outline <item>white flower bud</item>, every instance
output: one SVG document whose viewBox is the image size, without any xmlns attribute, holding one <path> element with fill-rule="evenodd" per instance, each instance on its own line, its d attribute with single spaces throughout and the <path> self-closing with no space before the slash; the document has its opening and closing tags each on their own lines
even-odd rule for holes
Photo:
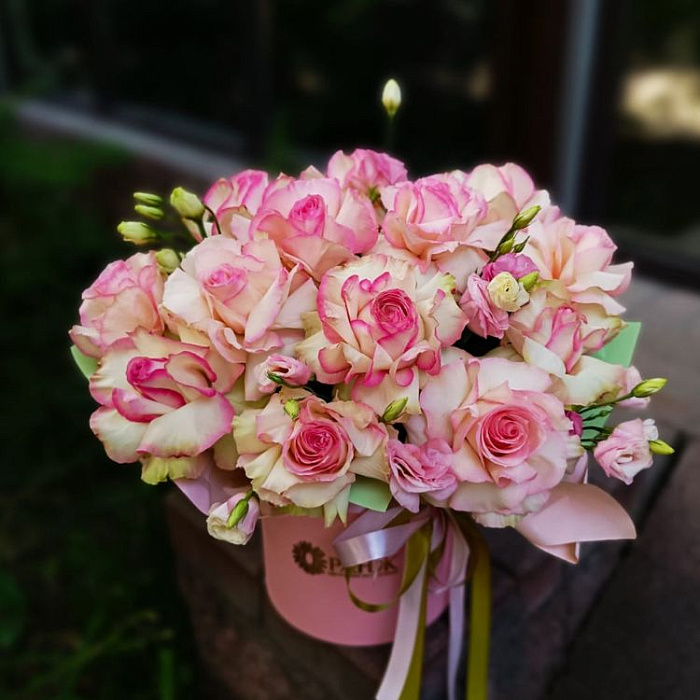
<svg viewBox="0 0 700 700">
<path fill-rule="evenodd" d="M 389 117 L 393 119 L 401 104 L 401 90 L 398 82 L 394 79 L 389 79 L 385 85 L 382 94 L 382 103 Z"/>
</svg>

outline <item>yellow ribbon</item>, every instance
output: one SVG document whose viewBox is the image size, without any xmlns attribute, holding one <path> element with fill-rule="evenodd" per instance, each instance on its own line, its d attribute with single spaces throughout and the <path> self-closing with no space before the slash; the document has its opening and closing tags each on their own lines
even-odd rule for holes
<svg viewBox="0 0 700 700">
<path fill-rule="evenodd" d="M 488 547 L 471 518 L 465 514 L 455 514 L 453 521 L 457 523 L 469 545 L 470 555 L 466 577 L 470 585 L 470 625 L 468 642 L 466 700 L 487 700 L 489 664 L 491 613 L 491 567 Z M 422 576 L 419 618 L 409 670 L 398 700 L 419 700 L 420 696 L 427 611 L 428 583 L 429 577 L 444 551 L 444 542 L 431 554 L 432 523 L 428 522 L 413 534 L 406 543 L 404 567 L 401 584 L 397 593 L 390 602 L 379 604 L 368 603 L 356 596 L 350 588 L 351 570 L 345 570 L 349 594 L 354 604 L 366 612 L 379 612 L 393 606 L 418 578 Z"/>
<path fill-rule="evenodd" d="M 430 552 L 431 528 L 429 524 L 409 539 L 406 549 L 406 567 L 410 562 L 418 565 L 418 570 L 423 572 L 423 578 L 419 619 L 410 666 L 399 700 L 420 700 L 421 685 L 427 610 L 428 575 L 426 570 L 428 557 Z"/>
<path fill-rule="evenodd" d="M 345 575 L 349 596 L 355 605 L 366 612 L 381 612 L 395 605 L 413 583 L 419 574 L 424 561 L 429 557 L 430 549 L 431 523 L 428 522 L 411 536 L 406 544 L 404 565 L 401 584 L 398 591 L 392 599 L 385 603 L 370 603 L 361 599 L 351 589 L 352 573 L 352 568 L 346 568 Z"/>
<path fill-rule="evenodd" d="M 488 685 L 491 623 L 491 567 L 488 547 L 471 518 L 467 516 L 457 519 L 470 547 L 470 560 L 468 576 L 470 574 L 470 617 L 467 668 L 466 700 L 488 700 Z"/>
</svg>

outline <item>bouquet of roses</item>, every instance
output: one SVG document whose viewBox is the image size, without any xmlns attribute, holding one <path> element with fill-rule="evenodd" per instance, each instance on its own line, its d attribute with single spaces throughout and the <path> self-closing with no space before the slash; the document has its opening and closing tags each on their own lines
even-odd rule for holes
<svg viewBox="0 0 700 700">
<path fill-rule="evenodd" d="M 516 528 L 538 547 L 575 562 L 579 541 L 634 537 L 634 525 L 608 494 L 586 482 L 589 451 L 607 475 L 630 484 L 637 473 L 651 466 L 653 453 L 670 453 L 651 420 L 634 419 L 609 428 L 604 421 L 616 405 L 643 409 L 665 379 L 643 379 L 629 363 L 640 326 L 622 321 L 618 297 L 629 286 L 632 264 L 612 264 L 615 246 L 603 228 L 580 225 L 563 215 L 521 167 L 487 165 L 410 180 L 402 163 L 386 154 L 360 150 L 333 155 L 323 173 L 312 166 L 296 177 L 249 170 L 216 182 L 202 198 L 177 187 L 167 204 L 157 195 L 136 192 L 136 210 L 145 220 L 121 223 L 119 230 L 126 240 L 153 249 L 110 264 L 84 293 L 79 323 L 70 330 L 76 361 L 90 379 L 90 392 L 100 405 L 89 422 L 112 461 L 141 464 L 141 478 L 151 485 L 171 478 L 206 514 L 210 535 L 235 544 L 247 543 L 260 518 L 302 514 L 351 525 L 336 541 L 338 556 L 347 568 L 406 550 L 400 598 L 413 625 L 409 642 L 397 639 L 380 697 L 411 697 L 406 678 L 416 663 L 416 642 L 428 580 L 441 582 L 457 607 L 466 574 L 473 576 L 472 635 L 487 622 L 488 561 L 476 526 Z M 485 693 L 484 669 L 471 649 L 469 671 L 473 698 Z M 454 682 L 457 655 L 450 650 L 450 684 Z"/>
</svg>

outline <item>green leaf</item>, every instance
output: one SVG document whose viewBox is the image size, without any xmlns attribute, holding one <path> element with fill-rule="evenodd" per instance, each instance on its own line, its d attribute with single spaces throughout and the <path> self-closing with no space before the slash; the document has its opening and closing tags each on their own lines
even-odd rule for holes
<svg viewBox="0 0 700 700">
<path fill-rule="evenodd" d="M 625 326 L 612 341 L 595 353 L 593 353 L 593 357 L 612 364 L 621 365 L 628 368 L 631 364 L 635 349 L 641 330 L 641 322 L 627 322 Z"/>
<path fill-rule="evenodd" d="M 371 478 L 361 476 L 357 476 L 356 481 L 352 484 L 350 492 L 350 503 L 372 510 L 381 512 L 385 512 L 387 509 L 392 497 L 388 484 Z"/>
<path fill-rule="evenodd" d="M 75 363 L 85 377 L 88 379 L 94 374 L 98 366 L 98 360 L 95 358 L 89 357 L 83 354 L 77 347 L 73 345 L 70 350 Z"/>
<path fill-rule="evenodd" d="M 26 602 L 24 594 L 14 579 L 7 573 L 0 570 L 0 649 L 9 649 L 17 640 L 23 631 L 26 623 Z"/>
</svg>

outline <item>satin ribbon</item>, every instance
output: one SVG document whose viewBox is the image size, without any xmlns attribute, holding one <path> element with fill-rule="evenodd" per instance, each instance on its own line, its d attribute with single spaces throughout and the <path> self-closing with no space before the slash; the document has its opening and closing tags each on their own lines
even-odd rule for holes
<svg viewBox="0 0 700 700">
<path fill-rule="evenodd" d="M 449 634 L 447 684 L 449 700 L 456 700 L 457 675 L 464 629 L 465 585 L 470 554 L 468 540 L 481 541 L 475 527 L 437 509 L 426 509 L 406 521 L 406 512 L 400 508 L 393 508 L 384 513 L 367 511 L 334 540 L 334 546 L 344 566 L 349 569 L 369 561 L 393 556 L 406 546 L 406 553 L 402 583 L 395 599 L 381 605 L 363 603 L 352 592 L 348 575 L 349 591 L 353 601 L 365 610 L 382 610 L 398 602 L 398 613 L 395 637 L 388 665 L 376 696 L 377 700 L 419 700 L 428 589 L 436 594 L 449 589 Z M 470 625 L 470 673 L 476 681 L 467 688 L 468 700 L 486 699 L 486 687 L 483 681 L 488 671 L 488 629 L 484 640 L 477 635 L 484 634 L 484 621 L 488 623 L 490 603 L 488 592 L 484 601 L 483 583 L 489 584 L 482 574 L 480 588 L 473 590 L 471 612 L 474 619 Z M 476 568 L 488 566 L 488 551 L 477 544 Z M 476 661 L 476 665 L 472 665 L 471 658 L 478 649 Z"/>
</svg>

